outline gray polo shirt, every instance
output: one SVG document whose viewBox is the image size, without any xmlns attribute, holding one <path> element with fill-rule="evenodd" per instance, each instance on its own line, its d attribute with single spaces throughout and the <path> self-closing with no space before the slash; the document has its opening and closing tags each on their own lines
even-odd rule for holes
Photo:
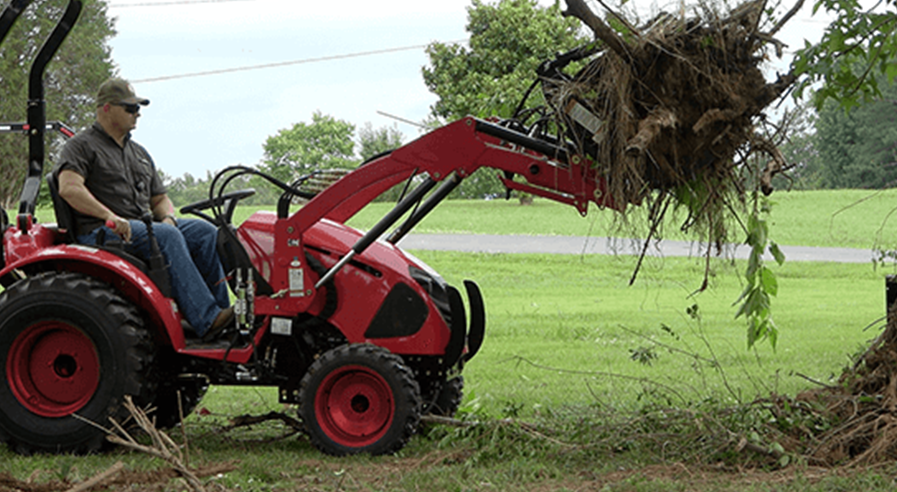
<svg viewBox="0 0 897 492">
<path fill-rule="evenodd" d="M 158 175 L 151 157 L 144 147 L 131 140 L 129 133 L 125 138 L 124 146 L 120 147 L 103 129 L 96 121 L 91 127 L 78 134 L 66 143 L 53 170 L 55 177 L 62 170 L 70 170 L 82 176 L 89 191 L 102 203 L 118 216 L 128 219 L 139 219 L 143 214 L 151 209 L 150 197 L 166 193 L 166 189 Z M 101 219 L 85 215 L 74 210 L 77 234 L 86 234 L 104 223 Z"/>
</svg>

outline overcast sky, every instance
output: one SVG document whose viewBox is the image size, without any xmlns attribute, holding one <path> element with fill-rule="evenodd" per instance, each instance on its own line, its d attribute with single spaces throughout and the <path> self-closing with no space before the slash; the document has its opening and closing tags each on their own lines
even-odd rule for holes
<svg viewBox="0 0 897 492">
<path fill-rule="evenodd" d="M 151 100 L 150 106 L 144 109 L 133 138 L 147 147 L 159 168 L 172 177 L 190 173 L 198 178 L 232 164 L 256 164 L 263 156 L 262 146 L 266 138 L 299 122 L 310 122 L 315 111 L 348 121 L 359 127 L 369 122 L 375 127 L 396 125 L 408 140 L 418 137 L 418 129 L 377 114 L 378 110 L 415 121 L 423 120 L 435 98 L 424 86 L 420 69 L 428 62 L 422 47 L 434 41 L 447 42 L 466 40 L 467 0 L 342 0 L 338 2 L 314 2 L 290 0 L 111 0 L 109 14 L 116 19 L 117 36 L 111 40 L 112 55 L 121 75 L 133 82 L 138 94 Z M 793 46 L 802 45 L 802 38 L 816 39 L 826 24 L 820 19 L 809 19 L 809 7 L 778 37 Z M 241 69 L 216 74 L 181 77 L 193 73 Z M 388 52 L 349 57 L 345 56 L 382 51 Z M 282 64 L 268 68 L 252 67 Z M 553 1 L 539 0 L 547 6 Z"/>
</svg>

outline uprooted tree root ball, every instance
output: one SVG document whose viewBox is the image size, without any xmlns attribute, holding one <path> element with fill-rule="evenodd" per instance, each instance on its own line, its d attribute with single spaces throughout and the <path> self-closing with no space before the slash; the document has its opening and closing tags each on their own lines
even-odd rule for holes
<svg viewBox="0 0 897 492">
<path fill-rule="evenodd" d="M 771 176 L 785 167 L 784 159 L 773 143 L 756 129 L 765 109 L 796 81 L 793 73 L 782 75 L 774 82 L 766 82 L 761 67 L 771 48 L 780 54 L 782 45 L 772 37 L 792 15 L 787 15 L 774 26 L 767 17 L 765 1 L 749 1 L 722 16 L 705 6 L 698 17 L 662 14 L 638 28 L 613 11 L 608 14 L 608 24 L 592 12 L 582 0 L 568 0 L 565 15 L 578 18 L 595 33 L 594 55 L 585 67 L 566 80 L 553 80 L 545 85 L 545 95 L 554 112 L 556 122 L 574 136 L 577 151 L 592 158 L 607 179 L 610 193 L 617 204 L 636 204 L 667 199 L 686 206 L 690 216 L 687 222 L 710 223 L 708 243 L 725 239 L 720 215 L 730 211 L 724 200 L 741 201 L 745 196 L 745 183 L 759 183 L 765 193 L 771 192 Z M 759 151 L 769 160 L 765 170 L 747 178 L 742 171 L 748 155 Z"/>
</svg>

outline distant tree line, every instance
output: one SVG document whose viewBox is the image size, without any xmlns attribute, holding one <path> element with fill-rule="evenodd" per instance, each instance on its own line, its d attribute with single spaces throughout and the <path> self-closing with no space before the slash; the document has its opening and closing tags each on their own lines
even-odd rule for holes
<svg viewBox="0 0 897 492">
<path fill-rule="evenodd" d="M 897 186 L 897 84 L 880 75 L 878 85 L 881 93 L 848 109 L 831 99 L 825 101 L 817 112 L 807 105 L 802 110 L 801 121 L 795 124 L 791 131 L 788 144 L 783 147 L 786 158 L 794 167 L 791 174 L 793 181 L 788 184 L 797 189 L 883 189 Z"/>
</svg>

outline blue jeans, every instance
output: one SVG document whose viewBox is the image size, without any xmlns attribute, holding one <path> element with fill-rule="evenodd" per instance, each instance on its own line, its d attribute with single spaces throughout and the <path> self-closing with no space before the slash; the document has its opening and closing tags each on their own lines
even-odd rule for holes
<svg viewBox="0 0 897 492">
<path fill-rule="evenodd" d="M 153 231 L 165 260 L 168 265 L 173 297 L 184 317 L 201 337 L 205 334 L 221 310 L 229 306 L 228 287 L 216 248 L 217 228 L 207 221 L 195 219 L 179 219 L 177 227 L 158 222 L 153 224 Z M 124 245 L 127 251 L 144 259 L 149 258 L 150 250 L 146 226 L 141 220 L 129 220 L 132 232 L 131 242 Z M 88 234 L 78 236 L 78 242 L 95 246 L 97 233 L 104 228 L 107 240 L 118 238 L 111 229 L 103 226 Z"/>
</svg>

